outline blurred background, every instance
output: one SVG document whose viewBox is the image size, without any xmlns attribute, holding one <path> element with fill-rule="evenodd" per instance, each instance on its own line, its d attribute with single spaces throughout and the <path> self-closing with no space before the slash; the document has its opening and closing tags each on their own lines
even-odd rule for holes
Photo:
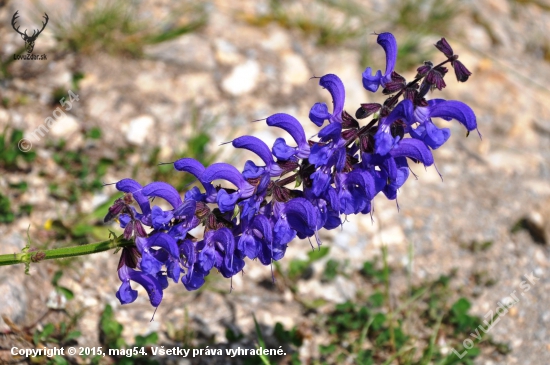
<svg viewBox="0 0 550 365">
<path fill-rule="evenodd" d="M 271 268 L 249 261 L 244 274 L 234 277 L 232 294 L 229 281 L 214 273 L 197 293 L 171 283 L 156 314 L 141 287 L 137 302 L 122 307 L 116 298 L 118 255 L 108 252 L 84 257 L 32 264 L 28 276 L 23 265 L 0 268 L 0 364 L 27 361 L 10 355 L 10 347 L 101 346 L 105 349 L 144 346 L 223 349 L 230 348 L 284 348 L 286 355 L 261 360 L 259 356 L 227 357 L 80 356 L 32 359 L 39 364 L 119 364 L 550 364 L 550 274 L 549 270 L 550 212 L 550 3 L 544 0 L 441 1 L 433 0 L 359 1 L 355 0 L 127 1 L 3 1 L 0 7 L 0 254 L 19 252 L 28 244 L 41 250 L 109 239 L 109 229 L 121 235 L 119 226 L 102 224 L 107 209 L 120 194 L 109 184 L 130 176 L 143 184 L 157 180 L 168 181 L 183 193 L 194 180 L 161 163 L 192 156 L 205 164 L 222 161 L 242 166 L 253 155 L 219 144 L 250 133 L 271 144 L 281 135 L 257 120 L 278 112 L 290 113 L 304 123 L 308 137 L 318 132 L 307 116 L 314 102 L 330 102 L 330 96 L 312 77 L 335 72 L 346 86 L 346 109 L 352 115 L 362 102 L 383 102 L 384 95 L 366 93 L 360 75 L 366 66 L 384 70 L 386 58 L 373 33 L 393 32 L 400 48 L 396 70 L 411 81 L 423 60 L 443 61 L 433 44 L 444 36 L 473 74 L 467 83 L 459 85 L 450 71 L 446 90 L 429 95 L 466 102 L 475 110 L 483 140 L 474 133 L 467 138 L 459 123 L 437 122 L 452 128 L 452 139 L 434 154 L 439 171 L 417 167 L 398 195 L 399 212 L 395 202 L 377 197 L 373 216 L 348 216 L 342 230 L 322 232 L 323 248 L 312 252 L 308 241 L 292 241 L 283 260 Z M 10 25 L 16 11 L 21 29 L 39 29 L 46 11 L 49 23 L 36 40 L 32 54 L 46 55 L 46 60 L 14 60 L 14 54 L 25 54 L 25 43 Z M 514 292 L 518 303 L 497 315 L 498 303 L 510 304 Z M 470 348 L 460 360 L 452 351 L 461 352 Z"/>
</svg>

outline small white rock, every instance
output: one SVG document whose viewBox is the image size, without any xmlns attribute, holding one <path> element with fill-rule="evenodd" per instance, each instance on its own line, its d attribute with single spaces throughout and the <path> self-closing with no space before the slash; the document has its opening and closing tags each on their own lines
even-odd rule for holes
<svg viewBox="0 0 550 365">
<path fill-rule="evenodd" d="M 235 67 L 232 71 L 229 76 L 224 79 L 222 83 L 222 88 L 228 93 L 235 96 L 242 95 L 251 92 L 257 85 L 260 72 L 260 67 L 257 61 L 253 60 L 247 60 L 246 62 Z"/>
<path fill-rule="evenodd" d="M 303 58 L 296 54 L 292 53 L 288 53 L 283 56 L 283 62 L 284 66 L 283 77 L 284 82 L 294 86 L 295 85 L 302 85 L 306 83 L 309 79 L 311 77 L 310 72 Z"/>
<path fill-rule="evenodd" d="M 128 142 L 138 145 L 142 145 L 145 141 L 147 137 L 151 132 L 151 130 L 154 125 L 154 120 L 151 116 L 147 115 L 143 115 L 131 120 L 127 131 L 126 132 L 126 138 Z"/>
<path fill-rule="evenodd" d="M 60 117 L 56 119 L 57 118 L 51 118 L 55 121 L 51 124 L 51 128 L 50 130 L 53 136 L 58 137 L 67 138 L 75 132 L 79 130 L 80 126 L 76 118 L 69 114 L 62 112 L 64 114 L 60 114 L 56 109 L 54 112 L 54 117 L 60 115 Z M 61 107 L 58 108 L 61 109 Z"/>
</svg>

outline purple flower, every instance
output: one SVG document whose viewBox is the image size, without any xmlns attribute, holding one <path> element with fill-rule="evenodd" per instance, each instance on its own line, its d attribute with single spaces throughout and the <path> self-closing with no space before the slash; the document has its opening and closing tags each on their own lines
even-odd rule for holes
<svg viewBox="0 0 550 365">
<path fill-rule="evenodd" d="M 221 212 L 229 212 L 234 210 L 235 205 L 239 199 L 251 197 L 254 192 L 254 186 L 250 185 L 236 168 L 231 165 L 224 163 L 215 163 L 206 169 L 203 174 L 203 178 L 205 182 L 211 182 L 214 180 L 222 179 L 230 182 L 237 187 L 237 192 L 229 193 L 224 189 L 219 189 L 217 196 L 217 202 Z"/>
<path fill-rule="evenodd" d="M 383 76 L 379 69 L 373 76 L 371 67 L 366 68 L 362 75 L 362 79 L 364 88 L 372 92 L 376 92 L 380 86 L 384 87 L 387 83 L 391 82 L 391 75 L 395 67 L 397 56 L 397 43 L 394 36 L 390 33 L 380 33 L 377 38 L 377 43 L 382 46 L 386 54 L 386 69 Z"/>
<path fill-rule="evenodd" d="M 439 117 L 448 121 L 455 119 L 464 126 L 469 131 L 477 129 L 476 117 L 472 109 L 465 104 L 459 101 L 446 101 L 442 99 L 434 99 L 428 101 L 428 106 L 424 107 L 417 107 L 414 111 L 414 122 L 418 123 L 417 128 L 408 127 L 407 131 L 413 137 L 420 140 L 433 149 L 439 148 L 442 144 L 446 142 L 450 136 L 450 130 L 447 128 L 438 128 L 431 120 L 432 117 Z"/>
<path fill-rule="evenodd" d="M 288 132 L 292 136 L 298 147 L 289 147 L 283 138 L 278 138 L 273 147 L 273 155 L 281 160 L 285 160 L 307 158 L 310 152 L 310 147 L 307 141 L 303 127 L 297 119 L 290 115 L 282 113 L 278 113 L 271 116 L 266 119 L 267 125 L 280 128 Z"/>
<path fill-rule="evenodd" d="M 149 296 L 150 303 L 153 307 L 157 307 L 161 303 L 163 295 L 163 289 L 158 279 L 154 276 L 132 269 L 126 265 L 122 265 L 118 270 L 118 276 L 122 283 L 116 295 L 122 305 L 134 302 L 137 298 L 138 292 L 130 287 L 130 281 L 133 281 L 143 286 Z"/>
<path fill-rule="evenodd" d="M 318 126 L 321 126 L 326 119 L 331 123 L 335 122 L 342 123 L 342 119 L 341 115 L 343 111 L 345 99 L 345 91 L 344 86 L 340 78 L 333 74 L 327 74 L 320 78 L 319 84 L 330 92 L 333 99 L 333 114 L 329 113 L 327 105 L 324 103 L 316 103 L 311 109 L 309 115 L 310 120 Z"/>
</svg>

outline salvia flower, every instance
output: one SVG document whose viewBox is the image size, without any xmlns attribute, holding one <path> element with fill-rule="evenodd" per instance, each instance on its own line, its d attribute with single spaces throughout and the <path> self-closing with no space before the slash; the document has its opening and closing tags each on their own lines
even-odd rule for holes
<svg viewBox="0 0 550 365">
<path fill-rule="evenodd" d="M 301 122 L 290 114 L 278 113 L 265 118 L 267 126 L 282 129 L 291 136 L 291 142 L 279 137 L 271 148 L 256 136 L 242 136 L 231 141 L 232 148 L 243 149 L 253 153 L 254 160 L 247 160 L 242 169 L 226 163 L 217 163 L 207 166 L 192 158 L 182 158 L 173 163 L 175 170 L 193 175 L 199 183 L 186 192 L 180 192 L 167 183 L 158 181 L 143 185 L 132 179 L 123 179 L 116 183 L 116 189 L 125 194 L 109 208 L 105 221 L 118 219 L 125 239 L 134 242 L 123 248 L 118 268 L 121 285 L 116 295 L 123 305 L 137 300 L 137 291 L 131 285 L 140 284 L 148 294 L 151 305 L 158 306 L 170 281 L 181 283 L 188 290 L 198 290 L 205 282 L 206 276 L 216 271 L 228 279 L 242 271 L 249 260 L 256 260 L 265 266 L 282 259 L 293 239 L 314 238 L 320 246 L 319 230 L 334 229 L 343 225 L 342 215 L 372 213 L 374 198 L 380 194 L 393 201 L 410 176 L 409 163 L 417 163 L 428 167 L 434 164 L 432 151 L 442 146 L 450 137 L 450 129 L 436 127 L 431 119 L 456 120 L 469 131 L 477 129 L 476 117 L 472 109 L 461 101 L 437 99 L 425 100 L 428 93 L 445 87 L 446 64 L 451 63 L 460 81 L 466 81 L 469 74 L 444 38 L 435 45 L 448 59 L 436 65 L 429 60 L 419 67 L 415 79 L 409 82 L 394 70 L 397 56 L 397 42 L 391 33 L 381 33 L 377 40 L 386 53 L 386 69 L 384 73 L 367 68 L 362 76 L 363 86 L 373 93 L 381 86 L 385 100 L 382 104 L 374 102 L 362 103 L 355 113 L 356 119 L 345 111 L 345 88 L 340 78 L 332 73 L 319 77 L 319 84 L 329 92 L 332 98 L 332 110 L 324 103 L 313 104 L 308 117 L 320 129 L 315 140 L 308 140 Z"/>
<path fill-rule="evenodd" d="M 362 75 L 363 86 L 370 92 L 376 92 L 380 86 L 384 87 L 387 83 L 391 82 L 391 75 L 395 67 L 397 58 L 397 43 L 395 37 L 390 33 L 380 33 L 377 38 L 377 42 L 384 50 L 386 54 L 386 67 L 384 75 L 379 69 L 373 76 L 371 67 L 366 68 Z"/>
</svg>

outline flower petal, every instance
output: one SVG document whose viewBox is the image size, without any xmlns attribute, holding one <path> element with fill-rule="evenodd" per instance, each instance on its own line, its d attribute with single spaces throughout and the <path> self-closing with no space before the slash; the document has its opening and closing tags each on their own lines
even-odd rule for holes
<svg viewBox="0 0 550 365">
<path fill-rule="evenodd" d="M 430 117 L 439 117 L 447 120 L 454 119 L 458 121 L 465 126 L 468 131 L 476 130 L 477 126 L 477 123 L 475 114 L 469 106 L 462 102 L 453 100 L 438 103 L 430 107 Z"/>
<path fill-rule="evenodd" d="M 345 97 L 345 89 L 343 83 L 339 77 L 333 74 L 327 74 L 320 78 L 319 84 L 323 87 L 327 89 L 330 93 L 333 99 L 333 109 L 331 121 L 332 122 L 334 121 L 341 122 L 341 115 L 344 107 Z"/>
<path fill-rule="evenodd" d="M 380 70 L 378 70 L 375 75 L 372 75 L 372 69 L 368 66 L 362 75 L 363 86 L 369 91 L 376 92 L 381 84 L 383 86 L 391 81 L 391 75 L 395 67 L 398 49 L 395 37 L 390 33 L 385 32 L 378 35 L 377 42 L 384 49 L 386 56 L 386 68 L 383 76 Z"/>
<path fill-rule="evenodd" d="M 271 166 L 274 162 L 273 157 L 269 148 L 262 140 L 256 137 L 252 136 L 243 136 L 233 140 L 232 145 L 236 148 L 241 148 L 249 150 L 253 152 L 261 158 L 267 166 Z"/>
<path fill-rule="evenodd" d="M 320 127 L 325 121 L 331 117 L 331 115 L 328 111 L 328 106 L 324 103 L 315 103 L 310 110 L 309 115 L 309 119 L 316 125 Z"/>
<path fill-rule="evenodd" d="M 177 191 L 174 187 L 169 184 L 165 182 L 154 182 L 147 185 L 142 189 L 142 193 L 146 196 L 151 197 L 159 197 L 164 199 L 171 204 L 173 208 L 177 208 L 182 204 L 182 200 Z"/>
<path fill-rule="evenodd" d="M 425 144 L 425 143 L 417 139 L 411 138 L 407 138 L 402 140 L 390 151 L 390 155 L 394 157 L 408 157 L 415 160 L 422 162 L 426 166 L 431 166 L 434 162 L 433 156 L 429 148 Z"/>
<path fill-rule="evenodd" d="M 278 113 L 271 116 L 266 119 L 267 125 L 280 128 L 284 130 L 290 134 L 295 141 L 302 152 L 309 152 L 309 147 L 303 127 L 297 119 L 292 116 L 288 114 L 282 113 Z M 308 157 L 306 156 L 301 158 Z"/>
<path fill-rule="evenodd" d="M 247 182 L 239 171 L 233 166 L 229 164 L 225 163 L 215 163 L 206 169 L 203 174 L 203 178 L 205 182 L 211 182 L 215 180 L 221 179 L 226 180 L 234 184 L 239 190 L 243 198 L 250 197 L 254 191 L 254 187 Z"/>
<path fill-rule="evenodd" d="M 152 306 L 156 307 L 162 302 L 163 294 L 162 287 L 160 283 L 156 278 L 151 275 L 141 272 L 133 270 L 130 270 L 129 275 L 130 279 L 143 286 L 148 293 L 150 302 Z"/>
</svg>

